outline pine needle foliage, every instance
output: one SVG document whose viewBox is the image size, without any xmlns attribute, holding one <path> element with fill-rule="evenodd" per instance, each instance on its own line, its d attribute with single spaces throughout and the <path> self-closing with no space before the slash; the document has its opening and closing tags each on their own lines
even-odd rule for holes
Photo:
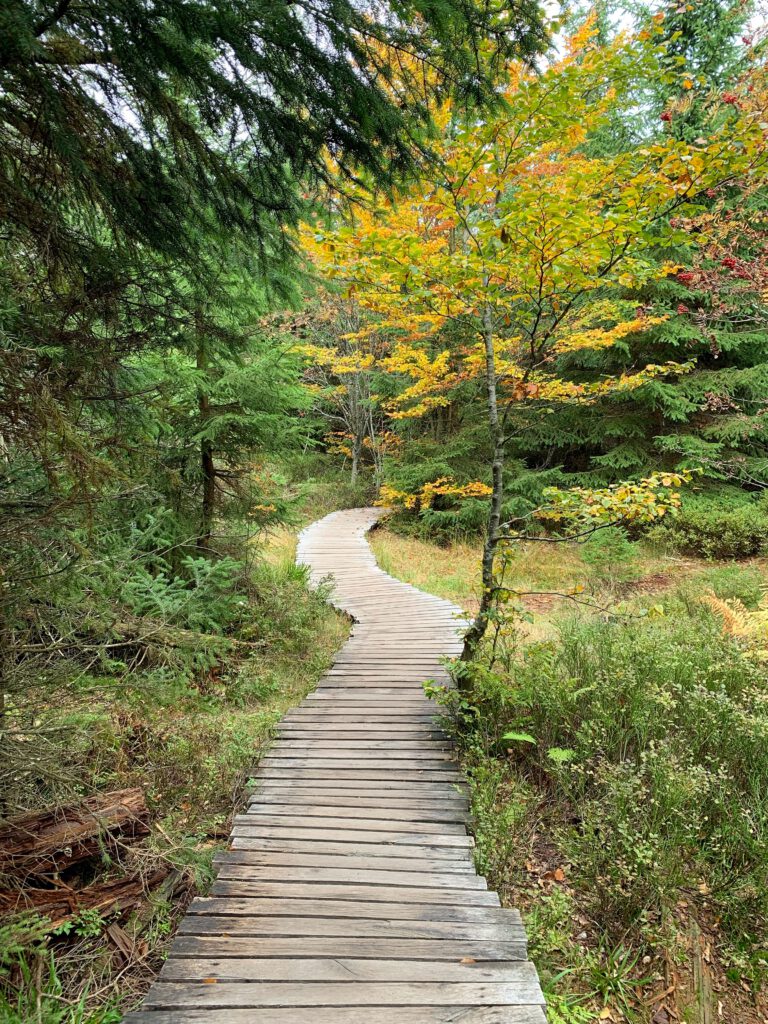
<svg viewBox="0 0 768 1024">
<path fill-rule="evenodd" d="M 434 86 L 470 101 L 489 97 L 495 63 L 517 52 L 530 56 L 542 48 L 544 36 L 537 5 L 528 0 L 509 5 L 477 5 L 470 0 L 411 0 L 367 6 L 341 0 L 272 4 L 259 0 L 136 3 L 131 0 L 97 0 L 86 5 L 65 0 L 9 0 L 0 14 L 0 219 L 29 234 L 48 255 L 76 259 L 94 218 L 110 232 L 101 241 L 114 246 L 116 235 L 177 257 L 195 250 L 195 231 L 213 217 L 218 224 L 268 237 L 297 214 L 296 177 L 309 175 L 325 178 L 328 152 L 348 172 L 363 167 L 382 180 L 410 166 L 418 150 L 417 133 L 428 123 L 428 112 L 415 96 L 424 89 L 415 69 L 394 81 L 390 52 L 414 56 L 435 70 Z"/>
</svg>

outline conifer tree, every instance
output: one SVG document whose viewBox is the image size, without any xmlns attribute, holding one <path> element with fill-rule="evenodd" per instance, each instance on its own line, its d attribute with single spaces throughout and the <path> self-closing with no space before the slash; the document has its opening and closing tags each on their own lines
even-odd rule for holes
<svg viewBox="0 0 768 1024">
<path fill-rule="evenodd" d="M 235 242 L 261 259 L 257 272 L 271 283 L 280 278 L 290 247 L 286 230 L 302 207 L 301 190 L 328 176 L 328 156 L 350 176 L 363 170 L 383 183 L 405 172 L 420 155 L 429 118 L 418 68 L 428 66 L 435 94 L 451 94 L 468 103 L 491 98 L 495 66 L 514 52 L 531 56 L 542 48 L 544 37 L 538 6 L 531 0 L 519 0 L 513 5 L 477 4 L 472 0 L 402 0 L 369 8 L 347 0 L 267 4 L 260 0 L 167 0 L 155 5 L 122 0 L 10 0 L 0 8 L 0 366 L 5 387 L 0 398 L 0 429 L 6 449 L 18 447 L 31 472 L 25 487 L 94 493 L 110 469 L 110 455 L 84 426 L 95 402 L 117 404 L 128 397 L 120 385 L 125 361 L 145 349 L 167 350 L 201 317 L 196 295 L 205 295 L 204 321 L 216 321 L 209 308 L 228 302 L 226 290 L 216 295 L 220 269 Z M 396 53 L 404 65 L 395 75 Z"/>
<path fill-rule="evenodd" d="M 176 256 L 195 249 L 196 231 L 212 217 L 219 223 L 269 237 L 296 213 L 295 178 L 309 175 L 326 176 L 325 154 L 330 153 L 349 173 L 362 167 L 381 180 L 404 168 L 419 150 L 415 134 L 427 119 L 417 67 L 422 60 L 433 70 L 435 87 L 470 100 L 489 96 L 495 63 L 513 53 L 533 54 L 542 48 L 543 34 L 537 6 L 530 0 L 502 6 L 477 4 L 470 0 L 403 0 L 370 8 L 342 0 L 276 5 L 257 0 L 168 0 L 160 5 L 104 0 L 85 5 L 64 0 L 8 0 L 0 15 L 0 219 L 54 256 L 78 258 L 89 221 L 98 214 L 111 247 L 123 237 Z M 394 95 L 392 59 L 399 52 L 418 58 L 412 71 L 398 76 Z"/>
</svg>

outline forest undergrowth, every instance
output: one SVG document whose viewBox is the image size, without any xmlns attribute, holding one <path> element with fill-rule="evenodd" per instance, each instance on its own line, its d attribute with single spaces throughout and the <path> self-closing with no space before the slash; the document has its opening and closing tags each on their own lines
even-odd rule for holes
<svg viewBox="0 0 768 1024">
<path fill-rule="evenodd" d="M 143 809 L 142 836 L 101 834 L 96 854 L 65 867 L 57 877 L 59 891 L 79 908 L 76 914 L 51 905 L 35 907 L 42 895 L 34 878 L 12 870 L 1 887 L 4 922 L 0 927 L 0 1020 L 5 1024 L 109 1024 L 138 1002 L 161 966 L 170 941 L 191 897 L 207 892 L 214 875 L 213 857 L 225 846 L 232 815 L 242 807 L 253 770 L 272 739 L 276 722 L 311 690 L 348 634 L 349 621 L 325 603 L 323 590 L 309 591 L 304 570 L 295 565 L 295 537 L 300 526 L 342 503 L 357 504 L 366 497 L 334 477 L 294 481 L 288 471 L 282 486 L 292 509 L 290 523 L 231 541 L 228 558 L 216 562 L 221 579 L 200 580 L 184 601 L 155 576 L 152 594 L 138 604 L 142 575 L 133 573 L 132 642 L 112 645 L 111 657 L 84 661 L 82 636 L 74 658 L 62 658 L 36 689 L 8 697 L 5 708 L 3 793 L 9 815 L 46 810 L 65 817 L 84 799 L 109 793 L 138 793 Z M 113 614 L 119 621 L 129 615 L 124 596 L 122 607 L 114 597 Z M 90 608 L 87 594 L 82 595 L 78 613 L 86 619 Z"/>
<path fill-rule="evenodd" d="M 767 870 L 763 844 L 768 812 L 765 795 L 768 676 L 761 605 L 768 585 L 767 560 L 705 561 L 629 540 L 618 530 L 580 545 L 523 544 L 512 559 L 506 583 L 521 595 L 470 668 L 471 690 L 438 693 L 471 782 L 478 866 L 507 905 L 521 907 L 529 933 L 530 953 L 542 977 L 551 1024 L 584 1024 L 604 1020 L 629 1024 L 718 1021 L 754 1024 L 768 1019 L 764 991 L 768 937 Z M 371 540 L 380 565 L 394 575 L 470 608 L 477 605 L 478 548 L 467 542 L 442 546 L 383 528 Z"/>
</svg>

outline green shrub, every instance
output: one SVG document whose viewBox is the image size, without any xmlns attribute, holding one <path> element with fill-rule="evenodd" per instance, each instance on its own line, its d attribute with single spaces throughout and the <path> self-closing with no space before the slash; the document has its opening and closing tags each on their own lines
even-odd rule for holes
<svg viewBox="0 0 768 1024">
<path fill-rule="evenodd" d="M 636 576 L 638 563 L 635 546 L 627 537 L 625 532 L 619 527 L 612 527 L 593 534 L 581 548 L 581 557 L 594 579 L 610 583 L 626 582 Z"/>
<path fill-rule="evenodd" d="M 548 807 L 560 807 L 558 842 L 596 920 L 615 944 L 633 927 L 660 928 L 666 912 L 676 904 L 681 889 L 709 894 L 731 942 L 765 943 L 768 938 L 768 854 L 763 837 L 768 833 L 768 671 L 734 640 L 723 636 L 719 623 L 703 609 L 688 617 L 680 602 L 669 617 L 629 621 L 572 621 L 565 624 L 556 640 L 529 646 L 507 672 L 471 667 L 472 697 L 448 697 L 472 767 L 481 757 L 499 759 L 541 790 Z"/>
<path fill-rule="evenodd" d="M 190 629 L 221 634 L 248 610 L 241 580 L 243 565 L 230 557 L 214 560 L 204 557 L 187 555 L 181 561 L 182 576 L 175 576 L 168 571 L 152 573 L 140 562 L 122 586 L 119 598 L 134 614 L 154 618 Z"/>
<path fill-rule="evenodd" d="M 696 594 L 700 595 L 702 591 L 709 589 L 721 600 L 738 599 L 749 608 L 755 608 L 762 598 L 766 590 L 766 581 L 758 567 L 751 565 L 728 564 L 714 566 L 696 576 L 695 585 Z"/>
<path fill-rule="evenodd" d="M 760 554 L 768 549 L 768 504 L 737 491 L 727 491 L 719 494 L 703 494 L 684 497 L 681 511 L 677 517 L 655 527 L 648 533 L 649 539 L 666 544 L 684 553 L 709 558 L 744 558 Z"/>
</svg>

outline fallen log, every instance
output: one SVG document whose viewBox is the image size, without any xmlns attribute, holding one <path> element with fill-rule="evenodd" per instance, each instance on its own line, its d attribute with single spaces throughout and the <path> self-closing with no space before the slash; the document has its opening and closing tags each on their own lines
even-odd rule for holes
<svg viewBox="0 0 768 1024">
<path fill-rule="evenodd" d="M 57 874 L 88 858 L 94 857 L 117 842 L 128 843 L 149 835 L 149 813 L 142 789 L 127 789 L 93 796 L 79 803 L 26 813 L 7 820 L 0 827 L 0 874 L 20 880 L 33 876 Z"/>
<path fill-rule="evenodd" d="M 121 916 L 133 909 L 145 900 L 149 891 L 163 882 L 170 873 L 170 868 L 159 868 L 146 877 L 137 874 L 109 881 L 93 883 L 80 889 L 75 889 L 63 886 L 57 889 L 26 888 L 18 891 L 0 890 L 0 916 L 4 916 L 33 911 L 50 920 L 50 931 L 58 928 L 75 918 L 85 910 L 97 911 L 102 917 Z"/>
</svg>

